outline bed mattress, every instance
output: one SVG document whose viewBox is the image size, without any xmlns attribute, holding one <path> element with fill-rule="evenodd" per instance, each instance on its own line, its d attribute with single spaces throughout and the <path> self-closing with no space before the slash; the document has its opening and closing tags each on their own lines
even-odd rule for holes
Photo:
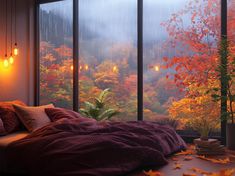
<svg viewBox="0 0 235 176">
<path fill-rule="evenodd" d="M 22 131 L 14 133 L 4 136 L 1 136 L 0 139 L 0 172 L 4 172 L 5 170 L 5 166 L 6 168 L 5 163 L 6 165 L 5 160 L 6 162 L 5 157 L 5 150 L 8 145 L 13 142 L 23 138 L 27 136 L 29 133 L 25 131 Z"/>
</svg>

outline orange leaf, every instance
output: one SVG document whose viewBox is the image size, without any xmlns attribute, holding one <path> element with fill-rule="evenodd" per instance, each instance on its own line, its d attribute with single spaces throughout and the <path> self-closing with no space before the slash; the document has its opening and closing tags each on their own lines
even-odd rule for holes
<svg viewBox="0 0 235 176">
<path fill-rule="evenodd" d="M 203 155 L 204 156 L 196 156 L 199 158 L 203 160 L 209 161 L 213 163 L 220 164 L 226 164 L 231 162 L 230 158 L 228 158 L 228 157 L 224 159 L 220 159 L 208 158 Z"/>
<path fill-rule="evenodd" d="M 185 156 L 184 159 L 185 161 L 189 161 L 193 159 L 193 157 L 189 156 Z"/>
<path fill-rule="evenodd" d="M 147 176 L 162 176 L 162 174 L 161 173 L 157 171 L 150 170 L 148 171 L 143 171 L 143 173 Z"/>
<path fill-rule="evenodd" d="M 172 167 L 176 170 L 177 169 L 181 169 L 182 168 L 182 164 L 178 163 L 175 163 L 174 167 Z"/>
<path fill-rule="evenodd" d="M 179 159 L 175 157 L 171 158 L 172 161 L 178 161 Z"/>
<path fill-rule="evenodd" d="M 198 176 L 195 174 L 187 173 L 183 173 L 183 176 Z"/>
<path fill-rule="evenodd" d="M 194 153 L 194 151 L 192 150 L 185 150 L 187 151 L 182 151 L 174 155 L 177 155 L 175 156 L 180 155 L 193 155 Z"/>
<path fill-rule="evenodd" d="M 192 171 L 197 173 L 200 174 L 204 175 L 208 175 L 212 174 L 212 172 L 208 172 L 198 168 L 191 168 Z"/>
<path fill-rule="evenodd" d="M 235 169 L 224 169 L 222 170 L 218 173 L 213 173 L 206 176 L 233 176 L 234 172 L 235 174 Z"/>
</svg>

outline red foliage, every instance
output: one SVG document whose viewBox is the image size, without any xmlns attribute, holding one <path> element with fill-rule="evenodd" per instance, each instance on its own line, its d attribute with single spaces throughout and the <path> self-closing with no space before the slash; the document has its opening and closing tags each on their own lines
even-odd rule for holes
<svg viewBox="0 0 235 176">
<path fill-rule="evenodd" d="M 166 28 L 169 35 L 169 40 L 165 44 L 165 48 L 174 48 L 176 52 L 175 57 L 171 58 L 164 57 L 163 60 L 165 62 L 165 66 L 162 68 L 171 68 L 175 70 L 174 79 L 177 86 L 183 88 L 188 86 L 192 83 L 196 81 L 199 85 L 208 83 L 208 78 L 215 78 L 215 69 L 217 65 L 218 58 L 217 54 L 218 44 L 220 36 L 220 14 L 218 10 L 220 7 L 220 1 L 218 0 L 199 1 L 195 0 L 191 0 L 183 9 L 177 13 L 172 14 L 171 18 L 167 21 L 161 24 Z M 190 17 L 191 24 L 185 23 L 185 19 Z"/>
</svg>

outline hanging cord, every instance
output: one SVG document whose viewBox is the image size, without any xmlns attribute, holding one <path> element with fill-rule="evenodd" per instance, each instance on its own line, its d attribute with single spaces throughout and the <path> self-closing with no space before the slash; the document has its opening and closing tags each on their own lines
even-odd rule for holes
<svg viewBox="0 0 235 176">
<path fill-rule="evenodd" d="M 5 7 L 6 12 L 5 16 L 6 14 L 6 27 L 5 30 L 6 30 L 5 34 L 6 32 L 5 36 L 6 34 L 5 39 L 5 57 L 7 57 L 7 53 L 8 49 L 7 46 L 8 48 L 7 43 L 7 38 L 8 34 L 7 29 L 8 28 L 7 25 L 8 16 L 7 9 L 7 5 L 8 7 L 7 3 L 8 5 L 7 1 L 8 0 L 5 1 L 6 5 L 6 9 Z"/>
<path fill-rule="evenodd" d="M 11 57 L 12 55 L 12 48 L 13 50 L 12 43 L 12 37 L 13 29 L 12 25 L 13 17 L 12 18 L 13 14 L 13 9 L 12 4 L 12 0 L 11 1 L 11 32 L 10 36 L 11 40 L 10 38 L 11 42 Z"/>
<path fill-rule="evenodd" d="M 17 39 L 16 26 L 17 21 L 16 20 L 16 0 L 14 0 L 14 13 L 15 21 L 14 19 L 15 23 L 15 46 L 17 46 Z"/>
</svg>

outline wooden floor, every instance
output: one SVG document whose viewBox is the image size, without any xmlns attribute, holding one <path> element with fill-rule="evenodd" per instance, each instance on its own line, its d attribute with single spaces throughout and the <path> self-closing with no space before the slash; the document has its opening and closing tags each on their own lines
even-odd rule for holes
<svg viewBox="0 0 235 176">
<path fill-rule="evenodd" d="M 197 155 L 195 154 L 184 155 L 184 154 L 170 157 L 168 158 L 169 164 L 163 167 L 159 168 L 153 169 L 153 171 L 157 171 L 161 173 L 160 175 L 158 174 L 146 175 L 143 171 L 143 169 L 128 175 L 129 176 L 211 176 L 209 175 L 205 175 L 192 171 L 192 168 L 200 169 L 201 171 L 212 172 L 218 172 L 223 169 L 235 169 L 235 150 L 234 152 L 230 151 L 226 151 L 226 155 L 210 157 L 218 160 L 219 159 L 224 159 L 229 158 L 231 162 L 230 162 L 226 164 L 216 164 L 210 161 L 203 160 L 197 157 Z M 0 176 L 19 176 L 18 174 L 14 175 L 1 174 L 0 172 Z M 221 175 L 219 174 L 215 176 L 235 176 L 235 174 L 231 175 Z M 175 167 L 177 162 L 181 167 L 176 169 Z M 191 149 L 190 149 L 189 151 L 195 151 Z M 189 160 L 184 160 L 188 158 Z M 194 174 L 195 175 L 190 175 L 190 174 Z M 149 170 L 144 170 L 147 171 Z"/>
<path fill-rule="evenodd" d="M 199 158 L 197 158 L 197 155 L 186 155 L 192 160 L 185 160 L 185 155 L 173 156 L 169 158 L 168 157 L 169 163 L 169 164 L 161 168 L 156 169 L 154 170 L 153 168 L 153 171 L 159 171 L 161 174 L 161 176 L 183 176 L 187 176 L 191 174 L 195 174 L 197 176 L 201 176 L 204 174 L 200 174 L 196 172 L 192 171 L 192 168 L 196 168 L 204 171 L 211 172 L 220 172 L 220 170 L 227 169 L 235 169 L 235 152 L 227 151 L 226 155 L 211 157 L 217 159 L 223 159 L 228 158 L 232 161 L 231 162 L 226 164 L 216 164 L 210 161 L 203 160 Z M 144 171 L 139 171 L 137 172 L 130 175 L 131 176 L 145 176 L 147 175 L 142 172 Z M 182 167 L 177 169 L 175 167 L 177 162 Z M 160 176 L 158 175 L 156 174 L 156 176 Z"/>
</svg>

